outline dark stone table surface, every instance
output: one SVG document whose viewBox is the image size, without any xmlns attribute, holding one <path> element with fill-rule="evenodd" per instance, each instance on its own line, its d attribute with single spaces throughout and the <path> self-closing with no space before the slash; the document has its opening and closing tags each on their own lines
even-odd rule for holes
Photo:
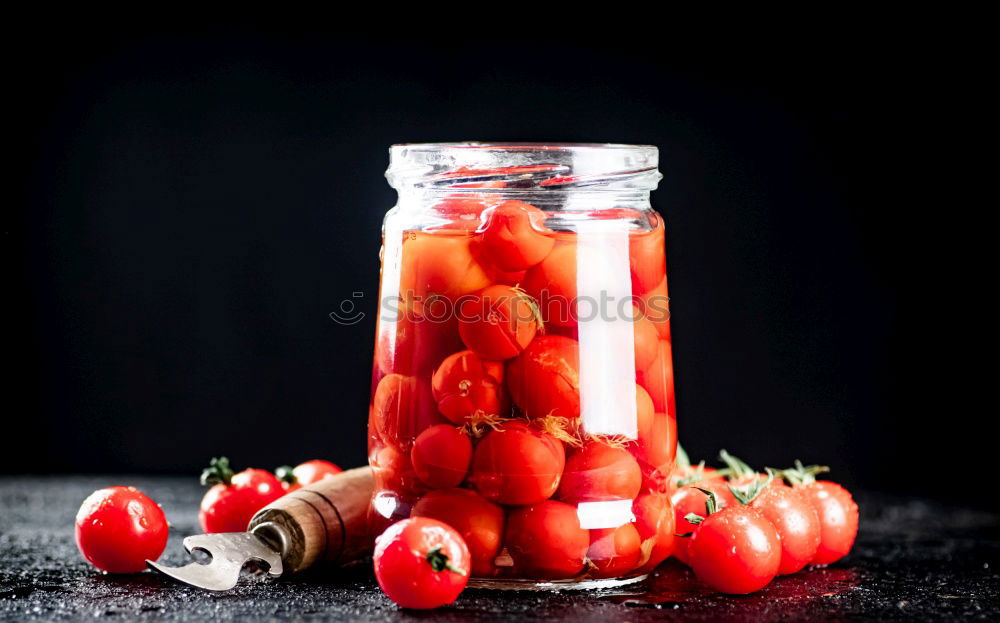
<svg viewBox="0 0 1000 623">
<path fill-rule="evenodd" d="M 79 556 L 73 538 L 73 519 L 80 503 L 93 489 L 118 483 L 137 486 L 162 504 L 172 525 L 171 538 L 162 561 L 177 564 L 187 559 L 179 540 L 197 530 L 196 511 L 202 490 L 190 479 L 135 477 L 21 477 L 0 479 L 0 621 L 86 620 L 227 621 L 310 620 L 382 621 L 389 620 L 457 621 L 483 620 L 672 621 L 1000 620 L 1000 513 L 946 506 L 927 501 L 866 494 L 857 496 L 862 509 L 862 528 L 852 555 L 826 569 L 817 569 L 779 579 L 755 595 L 729 598 L 700 589 L 680 565 L 665 563 L 644 588 L 604 592 L 512 593 L 465 591 L 454 605 L 427 613 L 400 610 L 379 591 L 367 564 L 348 570 L 325 571 L 278 582 L 252 578 L 227 594 L 212 594 L 176 584 L 149 572 L 128 576 L 108 576 L 95 571 Z"/>
</svg>

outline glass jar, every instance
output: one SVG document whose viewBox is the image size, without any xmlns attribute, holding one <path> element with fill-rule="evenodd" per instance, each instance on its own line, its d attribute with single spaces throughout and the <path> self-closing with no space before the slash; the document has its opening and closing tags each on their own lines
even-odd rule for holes
<svg viewBox="0 0 1000 623">
<path fill-rule="evenodd" d="M 384 217 L 381 284 L 369 422 L 369 457 L 376 479 L 372 518 L 383 525 L 408 516 L 428 516 L 447 522 L 464 535 L 472 555 L 472 586 L 510 588 L 610 586 L 638 580 L 672 552 L 675 520 L 667 489 L 677 447 L 663 220 L 649 205 L 649 194 L 660 178 L 656 147 L 600 144 L 515 144 L 447 143 L 392 146 L 387 179 L 398 192 L 398 204 Z"/>
</svg>

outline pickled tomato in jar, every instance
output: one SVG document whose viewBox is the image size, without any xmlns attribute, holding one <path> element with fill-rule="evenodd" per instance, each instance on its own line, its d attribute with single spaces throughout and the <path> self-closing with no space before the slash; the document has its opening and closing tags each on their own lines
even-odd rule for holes
<svg viewBox="0 0 1000 623">
<path fill-rule="evenodd" d="M 649 196 L 659 180 L 657 148 L 637 145 L 452 143 L 393 145 L 387 177 L 400 196 L 384 220 L 381 281 L 369 421 L 369 456 L 377 481 L 371 512 L 385 524 L 411 516 L 429 516 L 450 524 L 464 536 L 472 556 L 473 587 L 524 588 L 544 581 L 586 588 L 638 580 L 673 552 L 675 517 L 666 488 L 675 458 L 677 434 L 663 220 L 650 206 Z"/>
</svg>

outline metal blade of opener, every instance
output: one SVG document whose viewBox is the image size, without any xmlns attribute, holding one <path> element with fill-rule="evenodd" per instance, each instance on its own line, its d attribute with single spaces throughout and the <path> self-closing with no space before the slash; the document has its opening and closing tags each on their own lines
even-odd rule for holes
<svg viewBox="0 0 1000 623">
<path fill-rule="evenodd" d="M 224 591 L 232 589 L 237 585 L 242 568 L 249 562 L 254 561 L 267 565 L 267 574 L 273 577 L 280 577 L 283 572 L 282 560 L 278 551 L 255 533 L 245 533 L 220 533 L 189 536 L 183 540 L 183 545 L 189 554 L 196 550 L 206 552 L 211 555 L 211 561 L 205 564 L 193 562 L 181 567 L 168 567 L 149 560 L 145 561 L 150 568 L 178 581 L 211 591 Z"/>
</svg>

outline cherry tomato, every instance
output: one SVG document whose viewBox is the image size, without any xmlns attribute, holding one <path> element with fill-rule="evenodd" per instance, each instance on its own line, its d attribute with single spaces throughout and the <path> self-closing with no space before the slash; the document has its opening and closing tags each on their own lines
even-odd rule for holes
<svg viewBox="0 0 1000 623">
<path fill-rule="evenodd" d="M 199 521 L 204 533 L 231 532 L 244 532 L 254 514 L 262 508 L 285 494 L 282 484 L 273 473 L 265 470 L 250 468 L 234 474 L 226 457 L 212 458 L 210 467 L 205 469 L 201 476 L 201 483 L 206 486 L 211 485 L 200 503 Z"/>
<path fill-rule="evenodd" d="M 341 473 L 343 470 L 333 463 L 328 461 L 316 459 L 304 462 L 293 468 L 289 466 L 283 466 L 276 469 L 275 474 L 287 492 L 291 492 L 319 481 L 325 478 Z"/>
<path fill-rule="evenodd" d="M 417 314 L 415 304 L 400 303 L 394 313 L 396 319 L 394 323 L 380 317 L 377 332 L 375 359 L 377 366 L 383 374 L 396 373 L 406 375 L 429 375 L 450 354 L 463 348 L 458 329 L 458 322 L 448 302 L 440 300 L 420 306 L 427 315 Z"/>
<path fill-rule="evenodd" d="M 642 550 L 646 560 L 642 560 L 640 570 L 645 571 L 651 570 L 669 557 L 673 551 L 675 540 L 675 518 L 669 499 L 666 495 L 658 493 L 648 493 L 640 496 L 633 502 L 633 513 L 635 517 L 635 526 L 643 545 Z"/>
<path fill-rule="evenodd" d="M 670 499 L 674 509 L 676 530 L 678 534 L 688 534 L 697 531 L 698 526 L 689 522 L 685 517 L 689 514 L 704 515 L 706 506 L 707 496 L 698 488 L 710 491 L 715 494 L 718 508 L 722 509 L 737 503 L 734 497 L 728 488 L 728 484 L 723 479 L 715 479 L 700 482 L 692 486 L 679 488 Z M 689 564 L 688 549 L 691 542 L 691 537 L 676 538 L 673 555 L 679 560 Z"/>
<path fill-rule="evenodd" d="M 783 575 L 798 572 L 814 559 L 820 543 L 820 525 L 818 515 L 808 500 L 798 491 L 788 487 L 776 486 L 772 483 L 752 501 L 751 506 L 757 509 L 773 524 L 779 535 L 781 547 L 781 560 L 778 573 Z"/>
<path fill-rule="evenodd" d="M 636 387 L 637 404 L 637 442 L 635 446 L 637 458 L 643 459 L 651 465 L 661 469 L 666 475 L 670 470 L 670 464 L 673 459 L 676 446 L 676 421 L 664 413 L 654 413 L 654 405 L 649 395 L 640 385 Z"/>
<path fill-rule="evenodd" d="M 577 247 L 575 242 L 554 247 L 550 253 L 538 264 L 527 271 L 523 284 L 524 290 L 537 301 L 544 324 L 570 328 L 576 324 L 577 270 Z"/>
<path fill-rule="evenodd" d="M 781 560 L 781 548 L 779 534 L 769 520 L 757 509 L 741 504 L 737 504 L 721 509 L 704 519 L 690 538 L 688 553 L 690 565 L 698 579 L 712 588 L 725 593 L 736 594 L 746 594 L 758 590 L 768 584 L 777 574 Z"/>
<path fill-rule="evenodd" d="M 500 551 L 504 528 L 504 513 L 501 508 L 471 490 L 454 488 L 434 490 L 422 497 L 413 508 L 411 517 L 429 517 L 444 522 L 456 529 L 466 542 L 471 554 L 471 568 L 473 575 L 483 577 L 493 576 L 495 572 L 494 562 Z"/>
<path fill-rule="evenodd" d="M 805 497 L 817 512 L 820 524 L 820 543 L 811 564 L 824 565 L 832 563 L 844 557 L 850 552 L 857 534 L 859 519 L 858 507 L 849 492 L 840 485 L 830 481 L 817 481 L 793 487 Z"/>
<path fill-rule="evenodd" d="M 571 453 L 567 459 L 557 494 L 558 499 L 570 503 L 634 499 L 639 493 L 642 483 L 642 475 L 638 462 L 627 449 L 592 440 L 585 442 L 581 448 Z"/>
<path fill-rule="evenodd" d="M 478 412 L 493 415 L 505 415 L 508 407 L 505 393 L 501 384 L 503 377 L 503 366 L 495 362 L 483 360 L 472 350 L 465 350 L 453 354 L 446 358 L 432 376 L 432 390 L 439 412 L 454 424 L 462 424 L 466 418 Z M 496 379 L 495 374 L 501 377 Z"/>
<path fill-rule="evenodd" d="M 168 537 L 168 525 L 163 510 L 151 499 L 133 487 L 115 486 L 95 491 L 84 500 L 76 516 L 75 525 L 75 537 L 79 550 L 86 560 L 99 569 L 112 573 L 135 573 L 146 569 L 146 559 L 156 561 L 165 549 Z"/>
<path fill-rule="evenodd" d="M 426 428 L 446 421 L 438 412 L 429 380 L 424 378 L 394 374 L 388 374 L 380 381 L 373 397 L 373 418 L 376 429 L 386 443 L 392 443 L 405 447 Z"/>
<path fill-rule="evenodd" d="M 670 341 L 671 337 L 670 324 L 669 296 L 666 275 L 663 280 L 655 287 L 641 297 L 641 303 L 640 308 L 643 312 L 643 316 L 651 322 L 658 332 L 659 338 Z"/>
<path fill-rule="evenodd" d="M 418 496 L 428 491 L 428 486 L 419 479 L 412 463 L 410 453 L 404 452 L 395 447 L 387 445 L 379 448 L 372 457 L 371 464 L 377 490 L 387 490 L 400 494 L 403 498 L 412 501 Z"/>
<path fill-rule="evenodd" d="M 590 544 L 589 530 L 581 529 L 575 506 L 552 500 L 548 500 L 532 505 L 514 509 L 509 513 L 505 535 L 505 544 L 514 564 L 514 572 L 526 577 L 552 579 L 563 579 L 577 576 L 583 571 L 585 560 Z"/>
<path fill-rule="evenodd" d="M 637 380 L 648 392 L 653 401 L 656 411 L 661 413 L 665 412 L 672 417 L 676 417 L 671 346 L 667 340 L 659 340 L 657 357 L 648 369 L 637 373 Z"/>
<path fill-rule="evenodd" d="M 630 236 L 630 248 L 629 257 L 633 290 L 633 294 L 642 295 L 655 287 L 665 278 L 666 270 L 665 261 L 664 228 L 660 225 L 650 232 L 634 233 Z"/>
<path fill-rule="evenodd" d="M 495 265 L 505 271 L 518 271 L 527 269 L 543 260 L 553 247 L 554 239 L 540 231 L 545 229 L 546 214 L 534 206 L 520 201 L 508 200 L 482 214 L 486 223 L 483 232 L 483 246 Z"/>
<path fill-rule="evenodd" d="M 535 338 L 524 351 L 508 365 L 507 384 L 513 400 L 529 418 L 538 418 L 552 415 L 574 419 L 580 416 L 579 353 L 578 343 L 573 339 L 556 335 L 546 335 Z"/>
<path fill-rule="evenodd" d="M 460 234 L 410 232 L 404 241 L 400 283 L 400 295 L 406 300 L 411 300 L 418 305 L 417 311 L 421 312 L 420 304 L 425 304 L 436 295 L 451 299 L 480 290 L 490 284 L 489 278 L 484 269 L 473 257 L 470 247 L 470 237 L 464 233 Z"/>
<path fill-rule="evenodd" d="M 539 312 L 533 300 L 524 292 L 506 285 L 495 285 L 484 289 L 473 297 L 464 299 L 459 310 L 459 333 L 465 345 L 484 359 L 504 360 L 517 356 L 532 340 L 539 326 Z"/>
<path fill-rule="evenodd" d="M 483 197 L 477 196 L 470 197 L 463 194 L 456 195 L 448 197 L 434 205 L 433 210 L 435 214 L 443 219 L 442 223 L 434 225 L 428 229 L 432 231 L 437 230 L 458 230 L 470 232 L 479 229 L 481 213 L 486 209 L 487 205 Z"/>
<path fill-rule="evenodd" d="M 433 488 L 451 488 L 461 483 L 467 474 L 472 454 L 472 443 L 465 433 L 451 425 L 442 424 L 428 427 L 416 438 L 411 453 L 411 461 L 415 472 L 422 482 Z"/>
<path fill-rule="evenodd" d="M 588 560 L 595 566 L 590 575 L 596 578 L 618 577 L 625 574 L 638 566 L 642 555 L 640 536 L 634 524 L 628 523 L 615 528 L 595 529 L 590 531 L 590 544 L 587 555 Z"/>
<path fill-rule="evenodd" d="M 635 318 L 633 323 L 635 358 L 635 370 L 641 371 L 647 370 L 657 358 L 659 345 L 659 333 L 655 324 L 639 312 L 638 308 L 634 308 Z"/>
<path fill-rule="evenodd" d="M 388 597 L 404 608 L 429 609 L 452 603 L 466 586 L 470 575 L 470 553 L 460 534 L 453 528 L 435 519 L 419 517 L 403 520 L 392 525 L 376 539 L 373 559 L 376 578 L 380 586 Z"/>
<path fill-rule="evenodd" d="M 474 451 L 469 481 L 478 492 L 489 500 L 510 505 L 525 505 L 543 501 L 551 496 L 557 490 L 565 464 L 565 451 L 561 442 L 521 421 L 505 421 L 499 429 L 488 432 L 478 443 Z"/>
</svg>

